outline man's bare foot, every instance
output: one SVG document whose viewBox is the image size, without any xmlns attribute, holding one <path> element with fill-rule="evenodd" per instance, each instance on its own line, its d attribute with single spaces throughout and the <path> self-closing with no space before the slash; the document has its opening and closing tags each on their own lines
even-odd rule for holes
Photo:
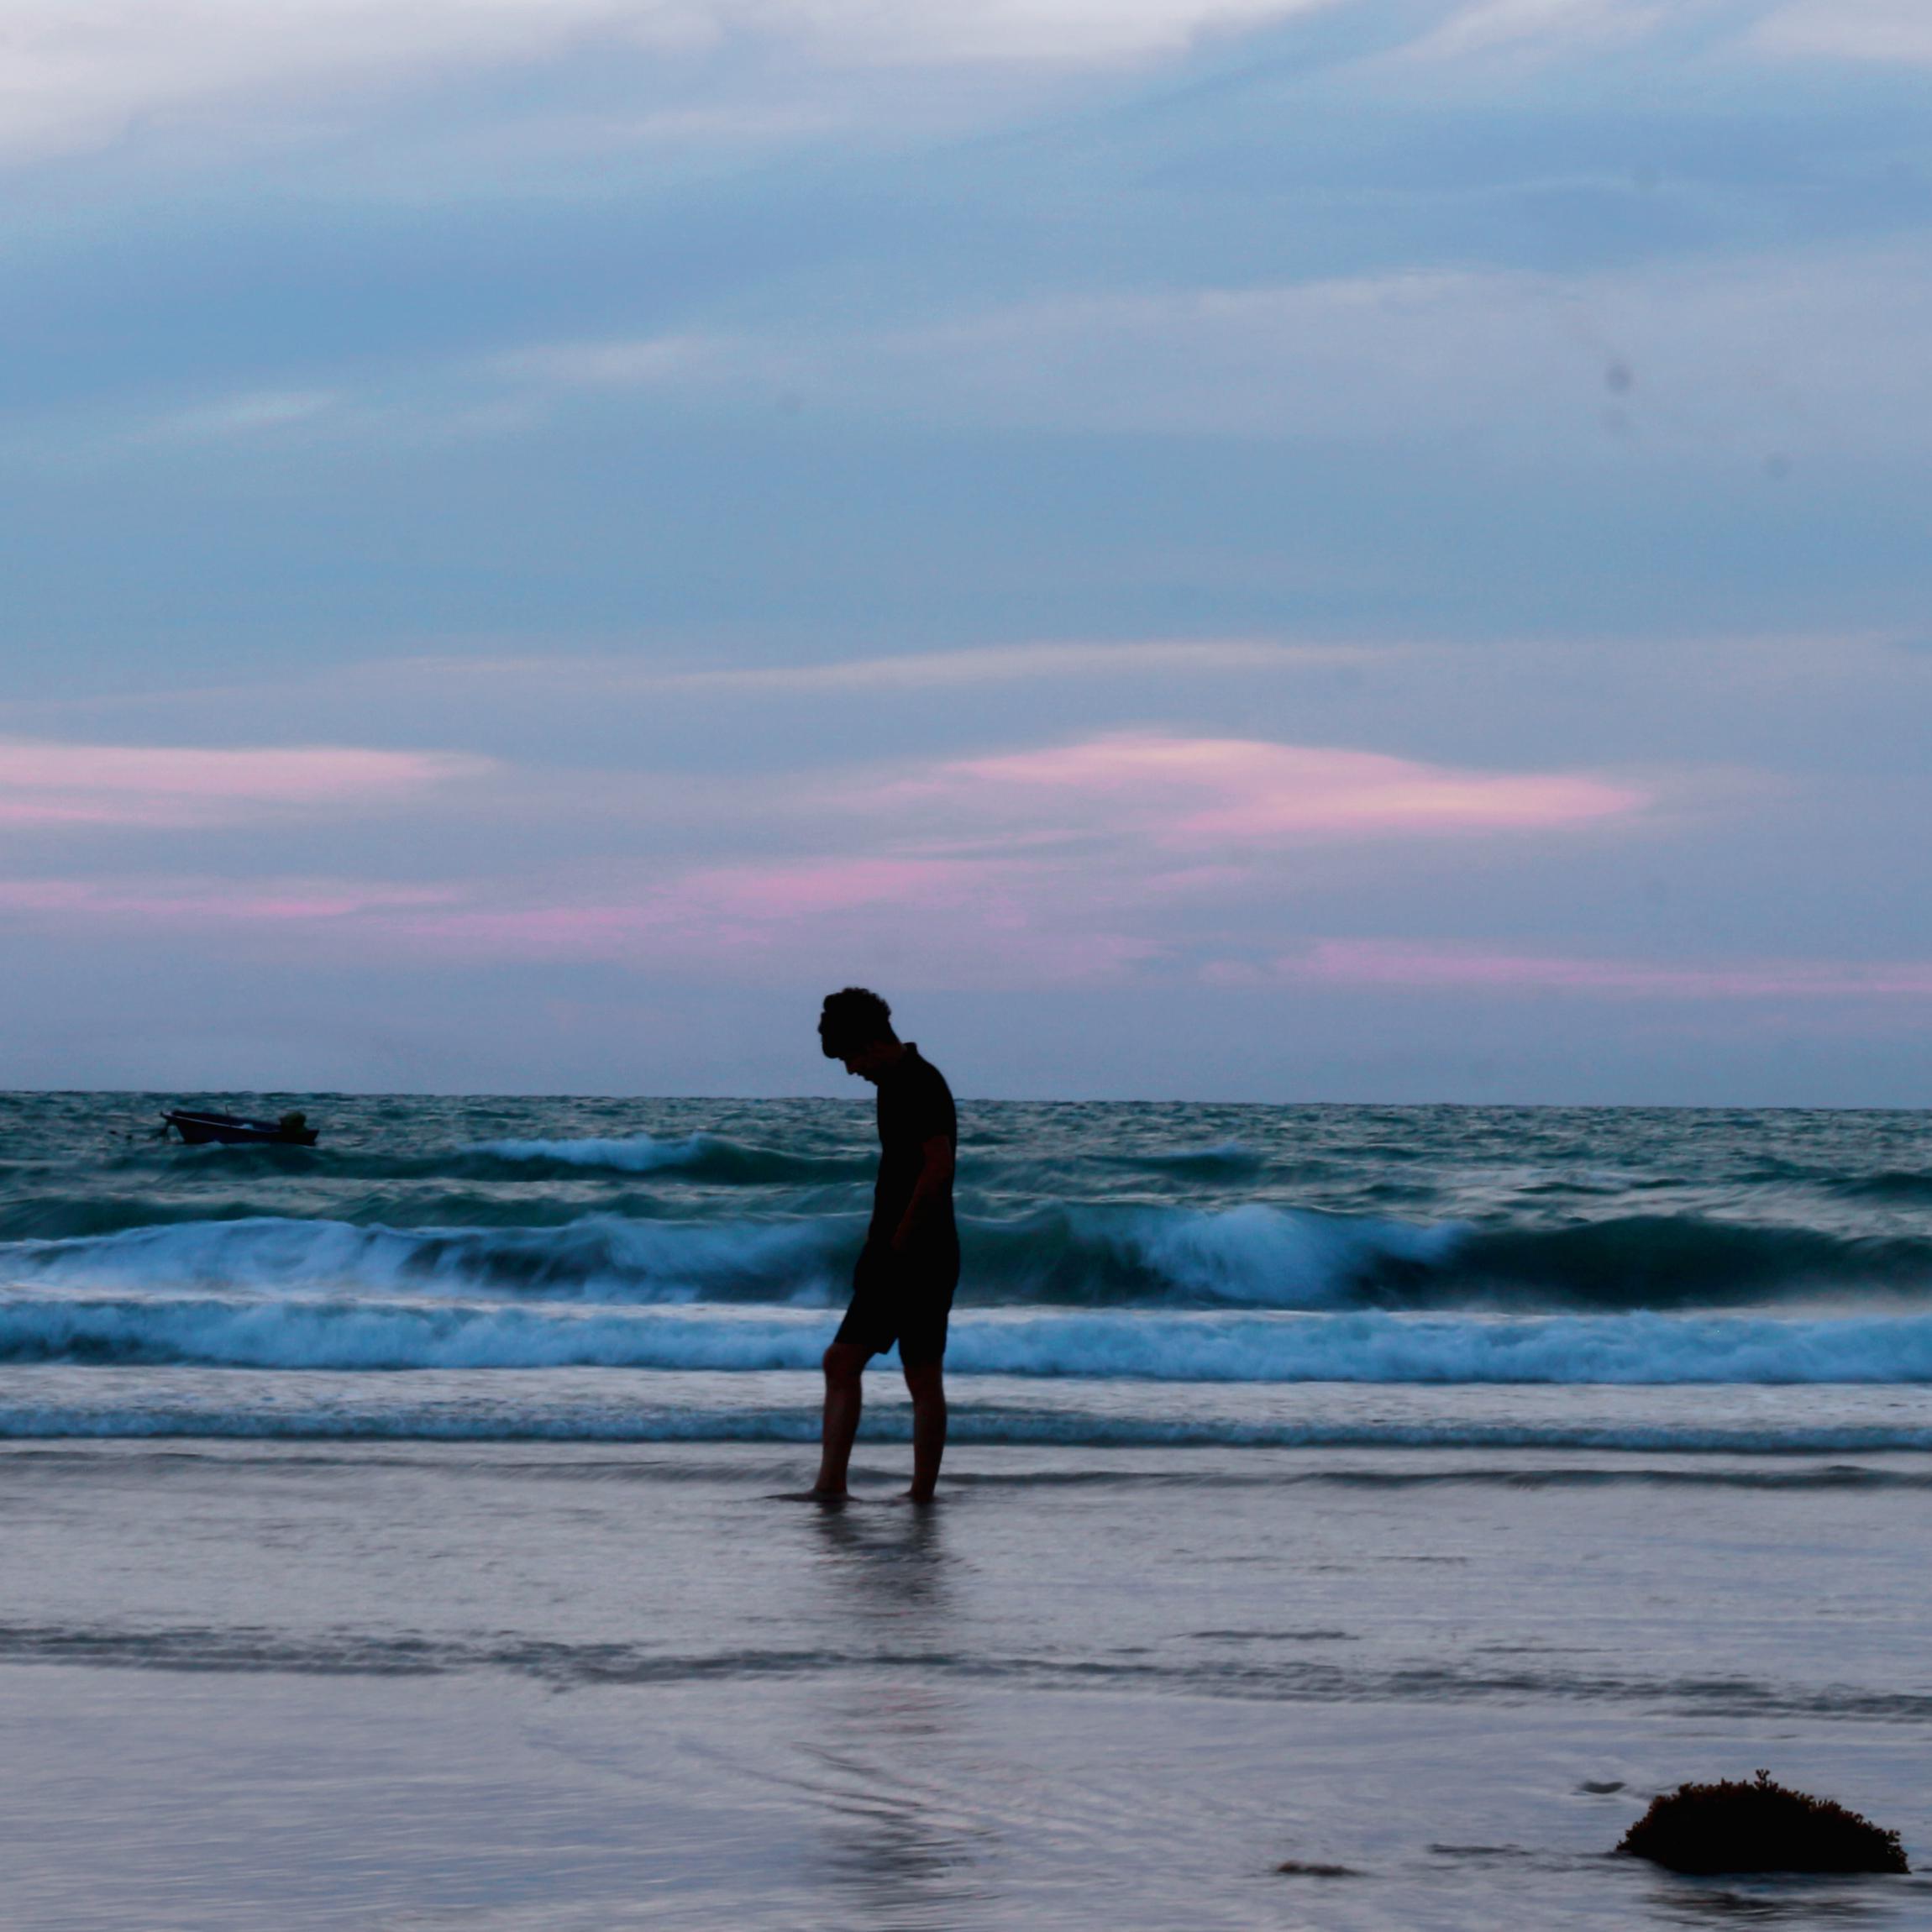
<svg viewBox="0 0 1932 1932">
<path fill-rule="evenodd" d="M 922 1492 L 910 1488 L 896 1499 L 917 1506 L 927 1506 L 933 1504 L 937 1500 L 936 1494 L 931 1491 Z"/>
</svg>

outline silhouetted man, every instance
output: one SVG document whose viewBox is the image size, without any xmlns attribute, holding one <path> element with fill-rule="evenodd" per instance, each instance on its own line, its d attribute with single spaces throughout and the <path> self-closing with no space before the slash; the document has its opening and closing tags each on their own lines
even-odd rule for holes
<svg viewBox="0 0 1932 1932">
<path fill-rule="evenodd" d="M 921 1504 L 932 1499 L 943 1452 L 948 1417 L 942 1366 L 960 1258 L 952 1194 L 957 1142 L 956 1111 L 946 1080 L 912 1043 L 898 1040 L 886 1002 L 869 990 L 848 988 L 826 997 L 818 1026 L 822 1052 L 876 1087 L 880 1155 L 872 1220 L 855 1271 L 853 1297 L 843 1321 L 822 1359 L 826 1385 L 821 1468 L 813 1494 L 829 1499 L 846 1494 L 848 1464 L 863 1407 L 862 1373 L 868 1359 L 897 1343 L 913 1408 L 913 1477 L 909 1498 Z"/>
</svg>

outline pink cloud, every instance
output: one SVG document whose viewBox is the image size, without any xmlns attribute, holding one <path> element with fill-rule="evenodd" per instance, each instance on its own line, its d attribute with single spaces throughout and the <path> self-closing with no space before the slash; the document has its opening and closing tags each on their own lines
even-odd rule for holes
<svg viewBox="0 0 1932 1932">
<path fill-rule="evenodd" d="M 1000 895 L 1001 874 L 1016 870 L 993 862 L 860 859 L 697 869 L 667 881 L 642 884 L 628 896 L 525 900 L 498 882 L 417 886 L 325 880 L 0 879 L 0 911 L 183 925 L 213 917 L 239 921 L 375 917 L 399 933 L 524 952 L 601 955 L 646 945 L 755 939 L 776 945 L 799 926 L 882 906 L 897 913 L 968 906 L 979 911 Z"/>
<path fill-rule="evenodd" d="M 1010 879 L 1017 869 L 1004 863 L 943 858 L 815 858 L 786 864 L 718 868 L 688 873 L 669 890 L 666 909 L 697 917 L 724 916 L 777 922 L 879 904 L 919 907 L 960 904 L 978 899 Z"/>
<path fill-rule="evenodd" d="M 260 881 L 243 885 L 207 880 L 119 882 L 47 879 L 0 880 L 0 914 L 51 914 L 154 927 L 186 927 L 213 920 L 246 924 L 336 921 L 447 903 L 454 895 L 450 888 L 392 886 L 332 881 Z"/>
<path fill-rule="evenodd" d="M 311 957 L 329 935 L 361 955 L 451 961 L 583 959 L 757 974 L 911 968 L 933 983 L 1013 984 L 1104 980 L 1152 961 L 1199 955 L 1202 926 L 1282 943 L 1276 899 L 1257 890 L 1272 853 L 1313 837 L 1394 837 L 1583 825 L 1638 810 L 1644 795 L 1590 776 L 1473 772 L 1362 752 L 1140 732 L 938 765 L 926 777 L 827 795 L 808 789 L 774 795 L 769 837 L 795 848 L 822 816 L 817 842 L 794 855 L 729 863 L 659 863 L 411 887 L 333 879 L 0 879 L 0 915 L 50 926 L 109 923 L 148 933 L 191 932 L 210 920 L 256 931 L 265 955 L 292 932 Z M 344 748 L 239 752 L 0 743 L 0 816 L 91 816 L 112 822 L 201 823 L 206 816 L 401 798 L 480 762 Z M 1297 969 L 1317 975 L 1341 969 L 1331 959 Z"/>
<path fill-rule="evenodd" d="M 100 745 L 18 740 L 0 742 L 0 825 L 143 824 L 176 827 L 215 823 L 256 811 L 389 803 L 407 798 L 438 783 L 489 769 L 487 761 L 466 756 L 339 747 L 239 749 Z"/>
<path fill-rule="evenodd" d="M 722 950 L 780 944 L 801 926 L 877 907 L 918 911 L 981 901 L 1001 869 L 993 864 L 942 859 L 855 858 L 698 869 L 664 881 L 645 884 L 621 900 L 591 899 L 496 907 L 458 907 L 411 919 L 408 929 L 422 937 L 532 952 L 608 956 L 644 949 Z"/>
<path fill-rule="evenodd" d="M 228 945 L 251 937 L 267 958 L 294 942 L 312 961 L 326 943 L 361 962 L 377 957 L 467 963 L 491 960 L 605 960 L 639 967 L 774 975 L 851 973 L 882 963 L 938 984 L 1005 984 L 1086 981 L 1112 975 L 1158 948 L 1068 911 L 1029 867 L 992 860 L 856 858 L 702 869 L 617 892 L 611 885 L 543 894 L 502 881 L 419 886 L 327 880 L 0 879 L 0 923 L 71 931 L 102 927 L 155 938 L 196 937 L 218 925 Z"/>
<path fill-rule="evenodd" d="M 361 961 L 375 954 L 444 961 L 603 959 L 641 967 L 780 976 L 887 969 L 935 984 L 1094 984 L 1163 958 L 1167 949 L 1074 866 L 995 859 L 862 858 L 706 868 L 635 888 L 517 901 L 501 883 L 417 885 L 309 878 L 262 880 L 0 879 L 0 919 L 68 928 L 93 925 L 152 935 L 196 935 L 214 924 L 239 937 L 253 930 L 271 951 L 295 933 L 310 958 L 326 934 Z M 1932 963 L 1770 959 L 1697 966 L 1419 942 L 1331 939 L 1258 964 L 1221 961 L 1201 971 L 1209 984 L 1295 984 L 1448 994 L 1561 994 L 1612 998 L 1730 1000 L 1932 1000 Z"/>
<path fill-rule="evenodd" d="M 603 958 L 637 963 L 759 969 L 866 956 L 917 957 L 940 976 L 960 973 L 978 980 L 1033 972 L 1053 980 L 1108 974 L 1157 949 L 1131 936 L 1089 929 L 1034 866 L 997 859 L 856 858 L 701 869 L 639 888 L 633 895 L 495 907 L 459 906 L 405 913 L 385 923 L 412 942 L 459 953 L 533 958 Z"/>
<path fill-rule="evenodd" d="M 895 785 L 881 801 L 930 799 L 954 812 L 1009 821 L 1053 815 L 1075 828 L 1135 834 L 1163 847 L 1268 844 L 1333 836 L 1408 836 L 1490 830 L 1553 830 L 1629 815 L 1650 802 L 1645 793 L 1588 774 L 1494 773 L 1438 766 L 1380 753 L 1242 739 L 1190 738 L 1144 732 L 1115 734 L 1063 746 L 946 764 L 932 778 Z"/>
<path fill-rule="evenodd" d="M 1420 942 L 1329 940 L 1276 963 L 1280 977 L 1346 985 L 1500 991 L 1540 990 L 1644 997 L 1717 999 L 1894 997 L 1932 998 L 1932 962 L 1859 963 L 1775 960 L 1709 967 L 1661 965 L 1610 958 L 1494 952 Z"/>
</svg>

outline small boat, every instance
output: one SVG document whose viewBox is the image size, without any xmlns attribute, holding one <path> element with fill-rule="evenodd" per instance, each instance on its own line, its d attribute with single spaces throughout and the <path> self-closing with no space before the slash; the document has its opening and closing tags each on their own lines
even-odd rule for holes
<svg viewBox="0 0 1932 1932">
<path fill-rule="evenodd" d="M 307 1125 L 305 1115 L 295 1110 L 271 1121 L 249 1119 L 221 1112 L 175 1108 L 164 1113 L 164 1136 L 170 1126 L 179 1132 L 185 1144 L 265 1144 L 312 1147 L 317 1142 L 318 1130 Z"/>
</svg>

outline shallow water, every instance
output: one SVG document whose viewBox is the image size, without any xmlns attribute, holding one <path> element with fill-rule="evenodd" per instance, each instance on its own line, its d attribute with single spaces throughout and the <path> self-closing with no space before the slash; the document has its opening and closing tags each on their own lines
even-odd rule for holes
<svg viewBox="0 0 1932 1932">
<path fill-rule="evenodd" d="M 1756 1916 L 1798 1924 L 1932 1925 L 1932 1891 L 1921 1880 L 1688 1882 L 1604 1856 L 1655 1789 L 1759 1766 L 1862 1807 L 1932 1855 L 1924 1456 L 1811 1461 L 1583 1452 L 977 1448 L 937 1511 L 893 1504 L 890 1461 L 868 1457 L 858 1503 L 838 1514 L 780 1499 L 805 1463 L 758 1446 L 81 1444 L 0 1452 L 10 1557 L 0 1636 L 0 1746 L 9 1777 L 0 1879 L 13 1925 L 54 1929 L 732 1926 L 1665 1926 Z"/>
</svg>

